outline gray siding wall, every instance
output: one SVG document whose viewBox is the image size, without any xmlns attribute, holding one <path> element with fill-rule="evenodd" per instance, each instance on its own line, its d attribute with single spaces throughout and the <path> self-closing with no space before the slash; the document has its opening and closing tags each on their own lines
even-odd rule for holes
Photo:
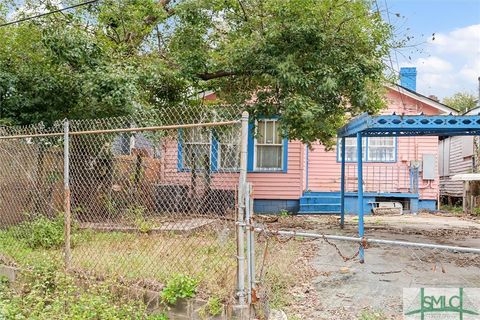
<svg viewBox="0 0 480 320">
<path fill-rule="evenodd" d="M 471 173 L 473 169 L 473 137 L 466 137 L 461 136 L 457 137 L 453 137 L 440 141 L 439 145 L 440 195 L 443 196 L 448 196 L 463 197 L 463 182 L 459 181 L 452 181 L 451 179 L 455 174 Z"/>
</svg>

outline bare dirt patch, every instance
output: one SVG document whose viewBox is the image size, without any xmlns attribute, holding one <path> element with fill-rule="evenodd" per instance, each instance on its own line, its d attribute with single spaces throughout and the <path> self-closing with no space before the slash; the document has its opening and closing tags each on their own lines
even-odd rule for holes
<svg viewBox="0 0 480 320">
<path fill-rule="evenodd" d="M 323 240 L 314 240 L 314 254 L 307 255 L 307 267 L 295 264 L 291 269 L 314 267 L 307 278 L 300 278 L 287 290 L 292 299 L 284 307 L 288 315 L 301 319 L 360 319 L 362 313 L 369 312 L 380 314 L 383 319 L 402 319 L 402 296 L 403 288 L 414 287 L 468 287 L 480 286 L 480 255 L 449 252 L 444 250 L 416 249 L 387 245 L 376 245 L 368 247 L 365 251 L 365 264 L 359 263 L 358 257 L 346 262 L 342 257 L 354 257 L 359 248 L 357 243 L 334 241 L 329 244 Z M 368 238 L 373 238 L 480 248 L 480 223 L 476 220 L 452 216 L 428 214 L 419 215 L 369 216 L 365 218 L 365 233 Z M 264 224 L 269 228 L 275 230 L 292 230 L 352 236 L 357 235 L 357 221 L 355 217 L 347 217 L 345 228 L 340 230 L 337 217 L 329 216 L 286 217 Z M 304 242 L 305 250 L 312 250 L 312 242 Z M 343 255 L 338 254 L 337 247 Z"/>
</svg>

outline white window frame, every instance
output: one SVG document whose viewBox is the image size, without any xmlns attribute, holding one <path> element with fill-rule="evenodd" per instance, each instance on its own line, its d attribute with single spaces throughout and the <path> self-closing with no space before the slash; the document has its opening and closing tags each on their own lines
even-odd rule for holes
<svg viewBox="0 0 480 320">
<path fill-rule="evenodd" d="M 370 137 L 368 138 L 367 147 L 367 157 L 366 155 L 367 162 L 371 162 L 390 163 L 395 162 L 396 160 L 397 139 L 394 137 Z M 392 148 L 393 148 L 393 159 L 372 159 L 370 158 L 371 152 L 372 154 L 371 149 L 375 149 L 387 148 L 385 147 Z M 393 143 L 394 144 L 372 145 L 371 143 L 372 139 L 377 139 L 375 138 L 382 139 L 392 139 Z"/>
<path fill-rule="evenodd" d="M 347 154 L 347 147 L 351 147 L 356 149 L 354 153 L 355 159 L 351 160 L 347 159 L 344 161 L 347 163 L 352 163 L 357 162 L 357 138 L 345 138 L 346 143 L 345 150 L 345 154 Z M 367 155 L 366 151 L 367 146 L 366 142 L 367 138 L 363 136 L 362 141 L 362 161 L 366 163 Z M 339 138 L 337 140 L 337 162 L 341 162 L 342 158 L 341 150 L 342 140 L 343 139 Z M 348 145 L 349 140 L 354 142 L 352 145 Z"/>
<path fill-rule="evenodd" d="M 217 166 L 217 170 L 224 170 L 229 171 L 227 170 L 234 171 L 239 171 L 240 167 L 240 152 L 238 152 L 238 166 L 236 167 L 229 166 L 227 167 L 223 167 L 222 164 L 222 145 L 225 146 L 235 146 L 239 149 L 240 149 L 240 145 L 239 143 L 227 142 L 223 142 L 217 141 L 218 146 L 217 155 L 217 159 L 218 163 Z"/>
<path fill-rule="evenodd" d="M 211 159 L 210 159 L 212 144 L 212 133 L 210 130 L 209 135 L 208 142 L 199 142 L 195 141 L 191 142 L 186 140 L 186 133 L 185 129 L 183 129 L 182 136 L 183 151 L 182 152 L 182 169 L 185 170 L 192 170 L 192 167 L 188 166 L 187 163 L 187 157 L 186 146 L 189 145 L 208 145 L 208 155 L 209 159 L 208 170 L 210 170 L 211 166 Z M 200 127 L 195 127 L 191 128 L 187 128 L 187 130 L 201 130 L 204 128 Z M 200 169 L 206 169 L 204 168 L 197 168 L 197 170 Z"/>
<path fill-rule="evenodd" d="M 396 137 L 362 137 L 362 162 L 381 163 L 397 163 L 397 141 Z M 393 149 L 393 160 L 377 159 L 370 159 L 370 148 L 384 148 L 385 145 L 374 146 L 372 147 L 370 143 L 371 139 L 375 139 L 376 138 L 389 138 L 393 139 L 393 145 L 391 146 Z M 346 142 L 349 141 L 355 141 L 350 147 L 355 147 L 355 159 L 353 160 L 346 159 L 346 163 L 352 163 L 357 162 L 356 156 L 357 154 L 357 147 L 356 138 L 346 138 Z M 342 158 L 341 151 L 341 145 L 342 139 L 338 137 L 337 144 L 337 162 L 341 162 Z M 348 144 L 346 144 L 347 149 Z"/>
<path fill-rule="evenodd" d="M 284 163 L 285 159 L 284 158 L 284 138 L 280 138 L 282 142 L 278 143 L 270 144 L 263 143 L 265 144 L 259 144 L 257 140 L 258 127 L 258 122 L 274 122 L 274 134 L 277 128 L 278 119 L 260 119 L 255 122 L 255 127 L 254 148 L 254 167 L 253 165 L 254 171 L 259 171 L 276 172 L 283 171 Z M 280 154 L 281 156 L 281 160 L 280 167 L 276 168 L 266 168 L 258 167 L 257 162 L 257 157 L 258 153 L 257 148 L 259 146 L 280 146 L 281 150 Z M 266 131 L 265 131 L 263 136 L 266 136 Z M 277 137 L 275 133 L 273 137 Z M 264 129 L 266 130 L 266 125 Z"/>
</svg>

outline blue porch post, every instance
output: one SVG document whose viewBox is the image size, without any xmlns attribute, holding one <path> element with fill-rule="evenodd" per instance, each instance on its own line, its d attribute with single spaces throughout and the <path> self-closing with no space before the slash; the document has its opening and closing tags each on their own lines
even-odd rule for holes
<svg viewBox="0 0 480 320">
<path fill-rule="evenodd" d="M 306 147 L 306 184 L 305 191 L 308 191 L 309 189 L 309 148 L 307 144 Z"/>
<path fill-rule="evenodd" d="M 344 225 L 345 207 L 345 155 L 345 137 L 342 137 L 341 144 L 341 215 L 340 226 L 343 230 Z"/>
<path fill-rule="evenodd" d="M 363 196 L 363 159 L 362 154 L 363 150 L 362 143 L 362 136 L 361 132 L 357 132 L 357 153 L 358 185 L 358 229 L 360 239 L 364 236 L 364 217 Z M 359 250 L 359 254 L 360 262 L 363 263 L 364 261 L 364 249 L 362 245 Z"/>
</svg>

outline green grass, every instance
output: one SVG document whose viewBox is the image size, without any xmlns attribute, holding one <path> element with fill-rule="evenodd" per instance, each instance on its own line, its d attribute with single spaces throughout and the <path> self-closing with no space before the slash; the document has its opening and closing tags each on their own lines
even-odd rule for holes
<svg viewBox="0 0 480 320">
<path fill-rule="evenodd" d="M 0 250 L 3 259 L 3 263 L 10 264 L 15 264 L 20 266 L 27 267 L 42 265 L 48 262 L 60 267 L 62 262 L 62 249 L 54 248 L 49 249 L 39 248 L 32 249 L 25 241 L 19 240 L 12 232 L 4 231 L 0 233 Z"/>
<path fill-rule="evenodd" d="M 107 279 L 121 279 L 127 282 L 136 283 L 143 280 L 142 283 L 165 284 L 175 275 L 185 275 L 197 281 L 196 297 L 210 301 L 213 296 L 226 303 L 232 302 L 235 296 L 236 252 L 236 243 L 234 237 L 234 232 L 230 231 L 227 236 L 215 230 L 206 230 L 190 234 L 161 233 L 155 234 L 115 232 L 101 232 L 89 230 L 76 230 L 72 237 L 72 266 L 74 270 L 102 276 Z M 291 297 L 287 292 L 296 283 L 298 276 L 292 266 L 301 253 L 301 241 L 290 241 L 284 245 L 274 241 L 270 243 L 264 283 L 269 291 L 268 301 L 272 307 L 279 308 L 291 303 Z M 60 271 L 63 267 L 63 247 L 55 247 L 47 249 L 41 246 L 31 247 L 27 241 L 18 236 L 18 229 L 0 231 L 0 253 L 5 263 L 29 269 L 47 264 Z M 264 258 L 260 249 L 255 260 L 259 263 Z"/>
<path fill-rule="evenodd" d="M 226 300 L 233 296 L 234 291 L 236 262 L 235 257 L 236 245 L 232 235 L 226 239 L 222 239 L 214 232 L 206 231 L 194 234 L 187 235 L 168 233 L 154 234 L 111 232 L 97 232 L 84 230 L 76 233 L 73 238 L 72 259 L 72 267 L 77 270 L 85 270 L 99 275 L 125 279 L 135 282 L 141 279 L 146 279 L 165 284 L 175 274 L 182 274 L 190 276 L 199 281 L 199 297 L 207 299 L 213 295 L 219 296 Z M 5 263 L 28 268 L 45 264 L 47 262 L 59 269 L 63 266 L 63 248 L 46 249 L 40 246 L 33 248 L 27 242 L 18 238 L 18 230 L 14 231 L 0 231 L 0 252 Z"/>
<path fill-rule="evenodd" d="M 455 206 L 443 205 L 439 208 L 443 211 L 452 212 L 450 213 L 459 214 L 463 214 L 464 212 L 462 207 L 459 206 Z"/>
<path fill-rule="evenodd" d="M 163 320 L 167 319 L 165 315 L 148 315 L 146 306 L 140 301 L 114 295 L 109 289 L 108 284 L 90 283 L 86 286 L 80 286 L 76 285 L 75 279 L 51 267 L 40 267 L 27 271 L 22 272 L 20 279 L 11 285 L 4 281 L 0 282 L 0 314 L 2 319 L 29 319 L 38 320 L 61 319 L 113 319 L 130 319 Z"/>
<path fill-rule="evenodd" d="M 363 310 L 360 314 L 358 318 L 358 320 L 384 320 L 388 318 L 382 313 L 383 312 L 369 310 Z"/>
</svg>

